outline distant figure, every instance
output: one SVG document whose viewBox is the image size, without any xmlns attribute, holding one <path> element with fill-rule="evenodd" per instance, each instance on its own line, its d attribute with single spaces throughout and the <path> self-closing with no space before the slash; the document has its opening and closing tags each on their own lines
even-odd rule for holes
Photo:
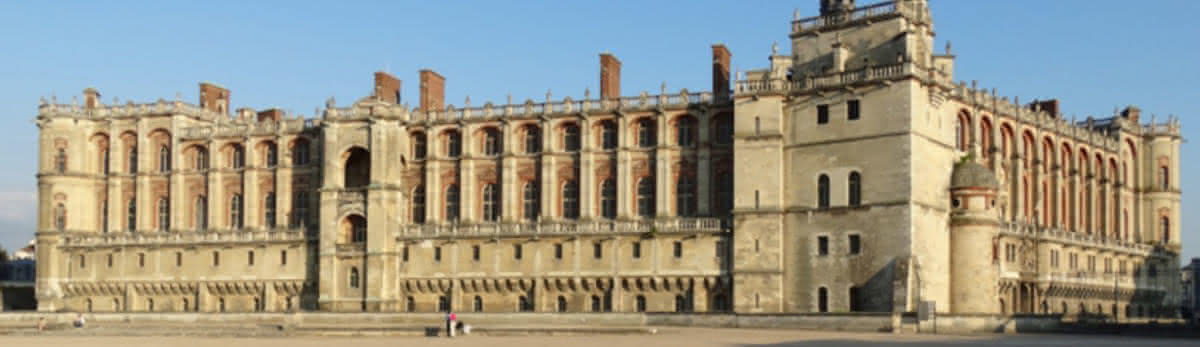
<svg viewBox="0 0 1200 347">
<path fill-rule="evenodd" d="M 455 337 L 455 327 L 456 315 L 452 311 L 448 311 L 446 317 L 447 337 Z"/>
<path fill-rule="evenodd" d="M 46 321 L 45 317 L 41 317 L 40 319 L 39 317 L 38 327 L 38 331 L 40 332 L 45 330 L 47 324 Z"/>
<path fill-rule="evenodd" d="M 86 321 L 83 314 L 81 313 L 79 314 L 78 314 L 76 319 L 74 320 L 73 325 L 76 328 L 83 328 L 86 322 Z"/>
<path fill-rule="evenodd" d="M 459 327 L 462 331 L 464 335 L 469 335 L 471 330 L 471 326 L 462 322 L 459 322 L 458 325 Z"/>
</svg>

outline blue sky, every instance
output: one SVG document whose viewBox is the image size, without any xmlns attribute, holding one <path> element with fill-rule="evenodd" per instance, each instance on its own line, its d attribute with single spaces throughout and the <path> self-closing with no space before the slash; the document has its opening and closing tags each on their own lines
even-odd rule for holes
<svg viewBox="0 0 1200 347">
<path fill-rule="evenodd" d="M 149 101 L 174 98 L 177 92 L 195 103 L 198 81 L 212 81 L 231 88 L 234 107 L 279 107 L 308 115 L 332 95 L 342 106 L 371 92 L 371 72 L 386 69 L 404 81 L 403 99 L 417 101 L 417 70 L 431 67 L 447 77 L 446 102 L 460 105 L 468 94 L 477 106 L 489 100 L 501 103 L 510 92 L 515 100 L 542 99 L 549 89 L 556 97 L 582 97 L 585 88 L 598 89 L 598 53 L 609 50 L 623 61 L 622 91 L 628 95 L 657 90 L 665 80 L 669 89 L 710 89 L 709 45 L 722 41 L 732 50 L 734 65 L 742 70 L 766 66 L 772 41 L 787 49 L 789 24 L 794 8 L 815 16 L 818 1 L 548 1 L 410 1 L 350 2 L 338 7 L 323 1 L 217 1 L 195 2 L 0 2 L 0 144 L 9 154 L 0 158 L 0 245 L 11 249 L 32 239 L 34 230 L 36 129 L 33 122 L 39 97 L 55 95 L 64 103 L 90 85 L 99 89 L 108 104 L 114 96 L 122 100 Z M 1109 0 L 1019 0 L 997 1 L 932 0 L 939 49 L 950 39 L 957 57 L 957 77 L 1023 100 L 1060 98 L 1065 114 L 1108 115 L 1115 106 L 1136 104 L 1149 114 L 1182 116 L 1186 139 L 1200 135 L 1200 88 L 1200 28 L 1194 21 L 1200 2 L 1189 0 L 1123 1 Z M 1187 217 L 1200 211 L 1185 192 L 1183 229 L 1184 256 L 1200 256 L 1200 238 Z M 1183 148 L 1183 191 L 1190 191 L 1197 149 L 1188 142 Z"/>
</svg>

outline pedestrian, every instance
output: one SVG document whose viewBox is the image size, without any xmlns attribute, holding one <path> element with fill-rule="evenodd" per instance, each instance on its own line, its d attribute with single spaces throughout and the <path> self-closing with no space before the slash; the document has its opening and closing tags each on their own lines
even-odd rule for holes
<svg viewBox="0 0 1200 347">
<path fill-rule="evenodd" d="M 73 323 L 74 327 L 77 328 L 83 328 L 86 323 L 86 321 L 83 314 L 79 313 Z"/>
<path fill-rule="evenodd" d="M 47 324 L 46 321 L 45 317 L 40 317 L 38 323 L 38 331 L 40 332 L 45 330 Z"/>
<path fill-rule="evenodd" d="M 447 337 L 455 337 L 455 328 L 456 314 L 451 311 L 447 311 L 446 320 L 447 333 Z"/>
</svg>

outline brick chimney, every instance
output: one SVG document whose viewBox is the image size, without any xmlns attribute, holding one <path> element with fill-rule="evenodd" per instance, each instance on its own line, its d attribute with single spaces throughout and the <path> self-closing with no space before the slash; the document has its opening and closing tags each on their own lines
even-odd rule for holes
<svg viewBox="0 0 1200 347">
<path fill-rule="evenodd" d="M 380 71 L 374 73 L 374 95 L 382 101 L 393 104 L 399 104 L 401 100 L 401 81 L 393 76 L 385 72 Z"/>
<path fill-rule="evenodd" d="M 228 114 L 230 105 L 230 92 L 223 87 L 207 82 L 202 82 L 199 84 L 200 90 L 200 104 L 201 108 L 214 112 L 222 114 Z"/>
<path fill-rule="evenodd" d="M 1031 104 L 1031 108 L 1045 111 L 1049 113 L 1052 117 L 1058 117 L 1060 109 L 1059 106 L 1059 101 L 1056 99 L 1049 99 L 1051 100 L 1037 101 L 1036 100 Z"/>
<path fill-rule="evenodd" d="M 444 92 L 445 78 L 431 69 L 424 69 L 420 71 L 420 107 L 422 111 L 439 110 L 444 109 Z"/>
<path fill-rule="evenodd" d="M 101 96 L 99 92 L 94 88 L 89 87 L 83 91 L 84 97 L 84 104 L 85 108 L 92 109 L 99 107 L 101 104 L 100 100 Z"/>
<path fill-rule="evenodd" d="M 600 72 L 600 95 L 601 99 L 616 99 L 620 97 L 620 76 L 621 62 L 614 56 L 608 53 L 602 53 L 600 56 L 601 71 Z"/>
<path fill-rule="evenodd" d="M 262 122 L 268 120 L 278 122 L 282 119 L 283 115 L 283 111 L 277 108 L 274 108 L 266 110 L 257 112 L 257 121 Z"/>
<path fill-rule="evenodd" d="M 730 82 L 730 75 L 731 53 L 724 44 L 714 44 L 712 47 L 712 90 L 714 94 L 719 97 L 727 96 L 729 94 Z"/>
</svg>

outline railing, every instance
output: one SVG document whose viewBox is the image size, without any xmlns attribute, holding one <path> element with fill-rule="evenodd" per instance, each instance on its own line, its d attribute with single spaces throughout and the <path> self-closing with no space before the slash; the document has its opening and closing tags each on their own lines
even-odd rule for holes
<svg viewBox="0 0 1200 347">
<path fill-rule="evenodd" d="M 792 32 L 795 33 L 824 28 L 825 27 L 881 16 L 895 14 L 901 12 L 895 1 L 887 2 L 861 7 L 849 12 L 831 15 L 810 17 L 796 20 L 792 22 Z"/>
<path fill-rule="evenodd" d="M 466 225 L 418 225 L 402 226 L 397 237 L 410 239 L 423 238 L 465 236 L 488 236 L 501 237 L 547 235 L 598 234 L 702 232 L 730 232 L 722 227 L 720 218 L 676 218 L 643 221 L 609 221 L 563 222 L 509 224 L 498 224 L 494 223 Z"/>
<path fill-rule="evenodd" d="M 278 122 L 272 121 L 244 123 L 226 124 L 207 126 L 190 127 L 182 130 L 180 136 L 184 139 L 200 139 L 212 137 L 239 137 L 249 135 L 261 135 L 292 134 L 301 132 L 307 129 L 310 129 L 320 124 L 306 119 L 291 119 Z"/>
<path fill-rule="evenodd" d="M 1142 255 L 1148 255 L 1153 250 L 1153 246 L 1111 238 L 1103 238 L 1090 234 L 1082 232 L 1072 232 L 1064 231 L 1054 228 L 1050 228 L 1020 223 L 1009 223 L 1003 232 L 1011 235 L 1035 237 L 1041 239 L 1060 242 L 1069 243 L 1085 246 L 1107 248 L 1136 253 Z"/>
<path fill-rule="evenodd" d="M 67 237 L 65 241 L 65 247 L 111 246 L 189 244 L 204 243 L 271 242 L 302 241 L 306 236 L 302 229 L 294 228 L 287 228 L 268 231 L 235 231 L 213 232 L 162 232 L 146 233 L 112 232 L 100 234 L 74 235 Z"/>
<path fill-rule="evenodd" d="M 795 80 L 774 79 L 766 80 L 745 80 L 737 81 L 735 90 L 736 94 L 749 94 L 783 92 L 797 92 L 820 88 L 835 87 L 849 84 L 898 78 L 915 74 L 917 69 L 912 63 L 898 63 L 888 65 L 876 66 L 825 75 L 800 77 Z"/>
<path fill-rule="evenodd" d="M 530 101 L 518 104 L 493 105 L 489 103 L 482 106 L 458 108 L 451 105 L 442 110 L 423 111 L 416 109 L 410 111 L 402 109 L 398 106 L 391 105 L 380 108 L 376 106 L 363 106 L 335 107 L 326 109 L 325 113 L 326 117 L 342 117 L 347 118 L 373 115 L 407 117 L 410 121 L 456 120 L 463 119 L 505 117 L 524 117 L 581 112 L 600 112 L 620 110 L 646 110 L 664 108 L 686 107 L 692 105 L 710 103 L 717 101 L 711 92 L 689 92 L 683 89 L 680 93 L 670 94 L 650 95 L 644 93 L 640 96 L 624 97 L 616 99 L 596 99 L 574 100 L 568 97 L 560 101 L 552 101 L 541 103 Z"/>
<path fill-rule="evenodd" d="M 90 118 L 100 118 L 115 117 L 138 116 L 156 114 L 177 114 L 194 116 L 206 119 L 214 119 L 219 116 L 226 116 L 197 106 L 179 101 L 169 102 L 160 99 L 156 102 L 139 104 L 129 103 L 122 105 L 103 105 L 91 108 L 75 104 L 42 103 L 39 107 L 39 114 L 49 116 L 80 116 Z"/>
</svg>

